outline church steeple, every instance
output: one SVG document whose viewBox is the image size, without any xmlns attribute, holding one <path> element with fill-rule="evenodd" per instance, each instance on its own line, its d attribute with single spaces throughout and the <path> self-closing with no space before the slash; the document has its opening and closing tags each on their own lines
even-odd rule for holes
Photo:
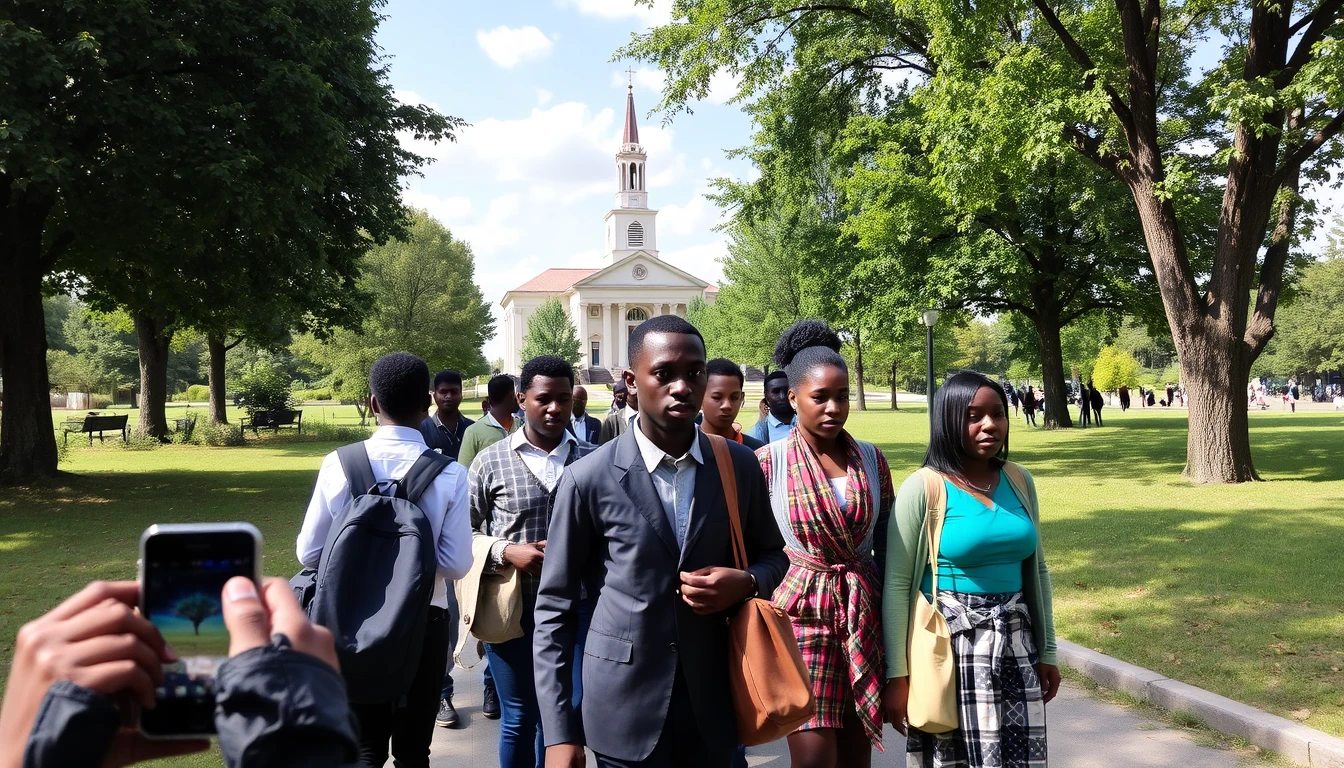
<svg viewBox="0 0 1344 768">
<path fill-rule="evenodd" d="M 655 222 L 656 212 L 649 208 L 646 185 L 646 171 L 647 155 L 639 140 L 632 82 L 628 87 L 622 141 L 615 158 L 618 184 L 615 206 L 607 215 L 606 264 L 610 264 L 641 250 L 657 258 Z"/>
</svg>

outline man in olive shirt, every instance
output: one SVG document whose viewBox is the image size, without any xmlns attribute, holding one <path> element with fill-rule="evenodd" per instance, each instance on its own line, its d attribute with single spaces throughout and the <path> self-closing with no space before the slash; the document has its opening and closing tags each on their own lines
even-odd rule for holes
<svg viewBox="0 0 1344 768">
<path fill-rule="evenodd" d="M 473 460 L 480 451 L 511 434 L 518 425 L 513 415 L 518 406 L 513 379 L 507 375 L 495 375 L 489 382 L 485 416 L 467 428 L 463 438 L 458 460 L 464 467 L 469 469 Z"/>
</svg>

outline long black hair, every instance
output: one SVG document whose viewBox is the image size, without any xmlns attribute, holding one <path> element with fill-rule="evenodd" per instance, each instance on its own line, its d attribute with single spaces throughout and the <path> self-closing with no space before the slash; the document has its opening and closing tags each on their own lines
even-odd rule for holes
<svg viewBox="0 0 1344 768">
<path fill-rule="evenodd" d="M 964 476 L 964 452 L 963 441 L 967 426 L 969 405 L 981 387 L 990 388 L 997 394 L 1006 412 L 1009 406 L 1005 391 L 996 381 L 979 373 L 964 370 L 950 377 L 935 394 L 931 419 L 931 438 L 923 465 L 934 469 L 946 475 Z M 1005 434 L 1002 449 L 990 462 L 1000 468 L 1008 459 L 1008 435 Z"/>
</svg>

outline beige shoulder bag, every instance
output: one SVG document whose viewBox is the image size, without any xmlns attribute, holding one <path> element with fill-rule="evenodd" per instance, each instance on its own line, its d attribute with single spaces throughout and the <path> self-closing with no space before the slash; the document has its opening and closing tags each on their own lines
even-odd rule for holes
<svg viewBox="0 0 1344 768">
<path fill-rule="evenodd" d="M 908 634 L 909 698 L 907 708 L 908 725 L 927 733 L 947 733 L 960 727 L 957 705 L 956 662 L 952 651 L 950 633 L 946 620 L 938 609 L 938 555 L 943 521 L 946 509 L 946 496 L 943 476 L 936 471 L 926 467 L 919 470 L 925 484 L 926 512 L 924 531 L 929 547 L 929 560 L 932 571 L 932 603 L 921 593 L 917 595 Z"/>
</svg>

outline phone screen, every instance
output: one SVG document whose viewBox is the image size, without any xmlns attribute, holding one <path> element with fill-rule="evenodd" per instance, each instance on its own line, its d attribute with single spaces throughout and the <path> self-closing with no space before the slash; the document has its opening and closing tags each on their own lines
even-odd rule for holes
<svg viewBox="0 0 1344 768">
<path fill-rule="evenodd" d="M 257 539 L 246 531 L 158 532 L 144 540 L 142 600 L 147 617 L 177 654 L 178 661 L 164 665 L 164 682 L 156 691 L 156 708 L 142 711 L 140 728 L 149 735 L 176 736 L 214 734 L 215 679 L 218 668 L 228 657 L 229 635 L 223 620 L 221 592 L 226 581 L 235 576 L 257 577 Z"/>
</svg>

